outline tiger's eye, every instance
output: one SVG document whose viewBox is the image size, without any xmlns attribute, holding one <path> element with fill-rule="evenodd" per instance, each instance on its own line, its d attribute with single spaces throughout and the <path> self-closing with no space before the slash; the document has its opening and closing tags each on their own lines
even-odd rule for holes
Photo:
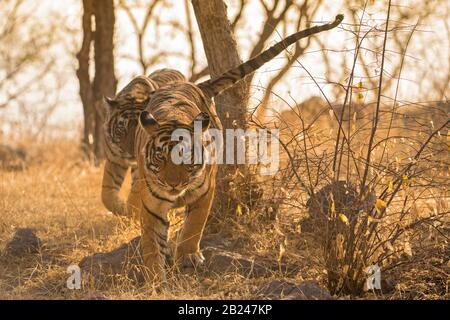
<svg viewBox="0 0 450 320">
<path fill-rule="evenodd" d="M 156 151 L 156 152 L 155 154 L 158 159 L 158 160 L 162 160 L 164 159 L 163 154 L 161 151 Z"/>
</svg>

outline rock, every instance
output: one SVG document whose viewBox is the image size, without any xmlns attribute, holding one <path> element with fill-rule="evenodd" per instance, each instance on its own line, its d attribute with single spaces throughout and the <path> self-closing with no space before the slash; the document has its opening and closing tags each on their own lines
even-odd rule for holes
<svg viewBox="0 0 450 320">
<path fill-rule="evenodd" d="M 334 202 L 336 212 L 342 212 L 351 215 L 356 215 L 360 210 L 367 211 L 373 207 L 377 196 L 372 191 L 363 199 L 359 201 L 359 194 L 355 186 L 345 181 L 335 181 L 325 186 L 313 195 L 307 202 L 307 206 L 309 210 L 311 217 L 317 217 L 328 216 L 333 202 Z"/>
<path fill-rule="evenodd" d="M 343 213 L 348 218 L 350 222 L 354 221 L 357 217 L 359 212 L 369 212 L 376 200 L 376 196 L 374 192 L 369 192 L 361 201 L 359 198 L 359 194 L 357 188 L 353 185 L 344 181 L 335 181 L 322 188 L 317 192 L 307 201 L 306 205 L 308 209 L 310 217 L 302 222 L 301 227 L 302 231 L 309 232 L 314 232 L 321 233 L 323 230 L 333 205 L 336 213 Z"/>
<path fill-rule="evenodd" d="M 21 256 L 26 254 L 35 253 L 39 252 L 41 246 L 41 242 L 32 229 L 28 228 L 17 228 L 13 237 L 10 241 L 6 244 L 5 251 L 8 254 L 16 256 Z"/>
<path fill-rule="evenodd" d="M 205 236 L 201 241 L 201 248 L 212 247 L 214 247 L 224 249 L 229 248 L 232 246 L 232 242 L 225 237 L 216 235 L 208 235 L 210 236 Z"/>
<path fill-rule="evenodd" d="M 130 279 L 139 283 L 143 283 L 144 279 L 142 265 L 143 267 L 142 252 L 140 246 L 140 237 L 136 237 L 129 242 L 121 245 L 121 246 L 109 252 L 103 253 L 95 253 L 94 255 L 83 258 L 80 262 L 79 265 L 83 272 L 91 275 L 95 280 L 106 281 L 116 276 L 126 276 Z"/>
<path fill-rule="evenodd" d="M 22 170 L 26 168 L 27 160 L 27 153 L 24 149 L 20 148 L 14 148 L 10 146 L 6 145 L 0 145 L 0 168 L 10 171 Z"/>
<path fill-rule="evenodd" d="M 312 281 L 306 281 L 297 283 L 293 280 L 285 279 L 275 279 L 261 286 L 257 296 L 269 299 L 301 300 L 328 300 L 333 299 L 328 290 L 320 286 L 316 283 Z"/>
<path fill-rule="evenodd" d="M 204 270 L 211 273 L 219 274 L 236 272 L 248 277 L 257 277 L 266 276 L 273 273 L 273 270 L 267 268 L 260 263 L 256 262 L 254 259 L 245 257 L 240 254 L 213 247 L 207 247 L 202 250 L 202 252 L 206 260 Z"/>
<path fill-rule="evenodd" d="M 142 253 L 140 246 L 140 237 L 137 237 L 132 240 L 109 252 L 103 253 L 99 253 L 83 258 L 79 264 L 83 272 L 88 274 L 93 277 L 95 281 L 106 282 L 117 276 L 125 276 L 134 281 L 140 283 L 144 283 L 144 275 Z M 204 275 L 212 274 L 237 273 L 247 277 L 258 277 L 271 276 L 280 269 L 278 264 L 271 264 L 263 263 L 254 259 L 245 257 L 241 254 L 229 251 L 223 248 L 227 245 L 227 241 L 221 242 L 216 239 L 207 239 L 201 243 L 215 244 L 218 247 L 209 246 L 203 249 L 202 252 L 206 260 L 204 264 L 195 271 Z M 287 266 L 282 266 L 283 272 L 288 272 Z"/>
<path fill-rule="evenodd" d="M 384 294 L 391 293 L 395 290 L 395 284 L 391 281 L 387 279 L 381 279 L 381 289 Z"/>
</svg>

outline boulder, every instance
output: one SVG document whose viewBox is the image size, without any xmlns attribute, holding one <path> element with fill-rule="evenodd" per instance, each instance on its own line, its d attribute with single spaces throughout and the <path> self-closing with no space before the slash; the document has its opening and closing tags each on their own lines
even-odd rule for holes
<svg viewBox="0 0 450 320">
<path fill-rule="evenodd" d="M 309 212 L 309 218 L 302 221 L 301 230 L 305 232 L 309 232 L 322 233 L 324 229 L 333 206 L 336 213 L 341 213 L 346 215 L 350 223 L 355 220 L 360 212 L 369 212 L 373 206 L 377 198 L 374 192 L 370 192 L 361 200 L 356 186 L 345 181 L 334 181 L 320 189 L 320 190 L 310 197 L 306 204 Z"/>
<path fill-rule="evenodd" d="M 140 237 L 137 237 L 132 240 L 109 252 L 97 253 L 84 258 L 80 261 L 79 265 L 83 272 L 88 274 L 93 277 L 95 281 L 107 282 L 115 277 L 126 277 L 139 283 L 144 283 L 144 272 L 142 255 L 142 251 L 140 247 Z M 268 277 L 279 271 L 279 266 L 275 263 L 265 263 L 226 249 L 227 241 L 211 238 L 206 238 L 202 245 L 213 244 L 218 246 L 207 246 L 202 251 L 205 258 L 205 263 L 195 271 L 200 274 L 207 275 L 215 274 L 238 273 L 246 277 Z M 286 273 L 294 273 L 294 269 L 282 265 L 282 271 Z"/>
<path fill-rule="evenodd" d="M 2 169 L 10 171 L 14 171 L 21 170 L 25 169 L 27 165 L 28 157 L 26 150 L 22 148 L 14 148 L 10 146 L 0 144 L 0 169 Z"/>
<path fill-rule="evenodd" d="M 205 261 L 204 271 L 217 274 L 231 273 L 235 272 L 248 277 L 261 277 L 273 273 L 272 270 L 267 268 L 252 258 L 245 257 L 238 253 L 225 250 L 215 247 L 207 247 L 202 250 L 206 263 Z"/>
<path fill-rule="evenodd" d="M 139 283 L 144 281 L 142 265 L 143 267 L 142 253 L 140 247 L 140 237 L 136 237 L 129 242 L 121 245 L 121 246 L 109 252 L 103 253 L 96 253 L 90 256 L 84 258 L 80 261 L 79 265 L 83 273 L 87 273 L 93 277 L 97 281 L 103 282 L 111 279 L 117 276 L 126 276 L 130 279 Z"/>
<path fill-rule="evenodd" d="M 41 246 L 41 241 L 36 235 L 34 231 L 30 228 L 17 228 L 13 237 L 6 245 L 5 252 L 10 255 L 18 256 L 22 256 L 28 254 L 38 253 Z"/>
</svg>

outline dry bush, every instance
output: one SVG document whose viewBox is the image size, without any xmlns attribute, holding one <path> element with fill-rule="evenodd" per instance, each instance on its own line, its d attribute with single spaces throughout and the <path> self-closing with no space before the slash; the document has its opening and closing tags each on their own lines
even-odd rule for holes
<svg viewBox="0 0 450 320">
<path fill-rule="evenodd" d="M 365 289 L 368 267 L 376 264 L 381 267 L 383 277 L 388 275 L 398 283 L 402 281 L 394 271 L 420 265 L 424 256 L 442 257 L 442 250 L 448 253 L 449 208 L 448 149 L 448 138 L 445 132 L 450 128 L 446 117 L 448 105 L 424 104 L 420 106 L 429 110 L 422 116 L 412 109 L 403 113 L 386 110 L 380 114 L 380 127 L 377 131 L 377 140 L 369 166 L 364 152 L 353 149 L 366 150 L 373 121 L 361 117 L 353 124 L 355 132 L 350 144 L 350 168 L 343 167 L 338 180 L 332 169 L 334 159 L 348 154 L 347 144 L 336 154 L 332 151 L 336 136 L 329 132 L 329 127 L 312 126 L 302 130 L 302 123 L 312 119 L 302 119 L 302 113 L 292 112 L 289 126 L 282 123 L 282 117 L 279 126 L 285 128 L 280 135 L 283 149 L 282 168 L 274 178 L 266 181 L 262 199 L 259 203 L 260 213 L 264 212 L 263 206 L 275 208 L 278 215 L 290 215 L 290 223 L 295 224 L 295 213 L 300 217 L 302 234 L 306 239 L 310 233 L 314 241 L 320 245 L 323 259 L 321 263 L 327 271 L 328 287 L 333 294 L 362 295 Z M 448 280 L 443 280 L 449 271 L 448 258 L 436 258 L 441 262 L 427 269 L 427 278 L 437 276 L 440 297 L 448 295 Z M 317 123 L 330 122 L 328 112 L 323 112 Z M 366 183 L 362 188 L 362 178 L 365 167 L 369 167 Z M 292 135 L 292 125 L 296 122 L 298 131 Z M 333 129 L 338 129 L 339 121 L 334 119 Z M 414 292 L 402 297 L 419 297 Z M 390 125 L 391 115 L 396 126 Z M 309 210 L 309 217 L 305 216 L 305 209 Z M 419 288 L 422 281 L 416 280 Z M 407 107 L 399 104 L 398 109 Z M 343 119 L 341 126 L 347 125 Z"/>
<path fill-rule="evenodd" d="M 347 83 L 339 85 L 345 90 L 343 104 L 331 104 L 328 99 L 313 98 L 301 104 L 293 105 L 286 100 L 280 101 L 288 110 L 276 115 L 276 126 L 281 130 L 280 141 L 282 148 L 282 168 L 267 186 L 266 194 L 270 195 L 270 201 L 278 199 L 277 208 L 303 215 L 305 206 L 309 211 L 309 218 L 303 219 L 302 232 L 311 233 L 322 249 L 323 265 L 327 272 L 327 286 L 332 294 L 359 296 L 364 293 L 368 266 L 378 265 L 384 274 L 394 277 L 396 268 L 418 265 L 426 252 L 426 256 L 442 256 L 442 250 L 448 252 L 448 235 L 450 217 L 449 213 L 448 144 L 449 116 L 450 106 L 448 102 L 407 102 L 397 100 L 398 86 L 393 97 L 383 97 L 383 80 L 389 76 L 383 69 L 387 40 L 396 24 L 387 15 L 386 22 L 374 30 L 367 27 L 365 32 L 362 17 L 359 25 L 348 25 L 349 31 L 356 35 L 357 44 L 354 50 L 356 64 L 357 56 L 362 54 L 365 39 L 382 39 L 378 54 L 380 58 L 378 85 L 374 90 L 375 101 L 368 103 L 363 100 L 368 91 L 361 82 L 355 83 L 353 70 L 349 75 Z M 429 277 L 441 274 L 449 276 L 448 256 L 427 271 Z M 440 296 L 448 296 L 448 284 L 439 277 Z M 259 127 L 274 127 L 255 120 L 255 125 Z M 408 45 L 399 57 L 402 66 Z M 394 82 L 401 82 L 401 69 Z M 410 34 L 414 33 L 415 27 L 411 25 Z M 391 10 L 390 3 L 386 10 Z"/>
</svg>

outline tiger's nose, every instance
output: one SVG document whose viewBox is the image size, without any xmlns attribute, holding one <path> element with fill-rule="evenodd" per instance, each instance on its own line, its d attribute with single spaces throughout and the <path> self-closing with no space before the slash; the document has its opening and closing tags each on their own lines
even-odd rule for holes
<svg viewBox="0 0 450 320">
<path fill-rule="evenodd" d="M 168 182 L 169 187 L 172 187 L 170 188 L 175 189 L 178 185 L 178 183 L 176 182 L 170 183 L 172 182 Z"/>
</svg>

